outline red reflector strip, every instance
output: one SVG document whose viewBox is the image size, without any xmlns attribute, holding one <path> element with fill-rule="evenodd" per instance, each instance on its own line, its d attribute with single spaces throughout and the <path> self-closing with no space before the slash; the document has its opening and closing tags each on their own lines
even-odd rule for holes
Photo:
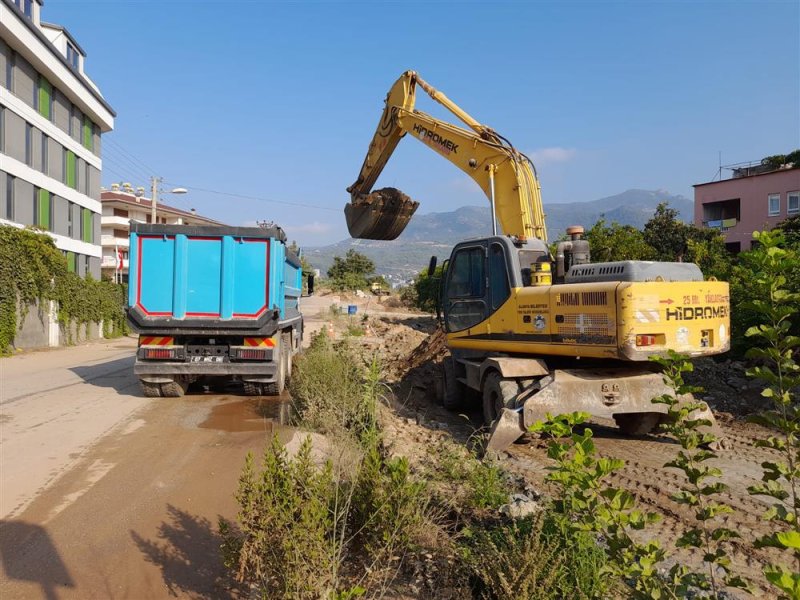
<svg viewBox="0 0 800 600">
<path fill-rule="evenodd" d="M 139 346 L 148 346 L 152 345 L 157 346 L 166 346 L 173 345 L 174 337 L 154 336 L 140 336 L 139 341 Z"/>
<path fill-rule="evenodd" d="M 255 360 L 266 360 L 266 350 L 260 349 L 240 349 L 237 354 L 238 358 L 242 359 Z"/>
<path fill-rule="evenodd" d="M 174 350 L 170 349 L 146 349 L 144 352 L 144 357 L 147 359 L 169 359 L 174 357 Z"/>
<path fill-rule="evenodd" d="M 651 346 L 656 344 L 656 335 L 636 335 L 636 346 Z"/>
<path fill-rule="evenodd" d="M 246 337 L 244 340 L 244 345 L 251 347 L 266 347 L 273 348 L 275 345 L 273 338 Z"/>
</svg>

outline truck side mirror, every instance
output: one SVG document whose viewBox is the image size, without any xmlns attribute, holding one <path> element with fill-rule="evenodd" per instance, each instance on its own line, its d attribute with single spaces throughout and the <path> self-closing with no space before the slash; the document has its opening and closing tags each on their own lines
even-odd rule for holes
<svg viewBox="0 0 800 600">
<path fill-rule="evenodd" d="M 434 276 L 432 275 L 434 275 L 437 264 L 437 256 L 433 255 L 430 260 L 429 263 L 427 274 L 429 278 Z"/>
</svg>

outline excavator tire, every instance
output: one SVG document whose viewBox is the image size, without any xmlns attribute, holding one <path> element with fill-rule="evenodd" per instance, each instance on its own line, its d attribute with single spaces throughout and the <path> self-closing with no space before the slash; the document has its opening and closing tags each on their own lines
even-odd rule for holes
<svg viewBox="0 0 800 600">
<path fill-rule="evenodd" d="M 140 380 L 140 385 L 144 396 L 150 398 L 158 397 L 162 397 L 161 389 L 160 384 L 156 383 L 151 383 Z"/>
<path fill-rule="evenodd" d="M 504 379 L 498 372 L 493 371 L 486 378 L 484 382 L 482 399 L 484 422 L 487 426 L 491 426 L 502 412 L 503 408 L 515 408 L 515 399 L 519 392 L 519 386 L 516 380 L 510 379 Z"/>
<path fill-rule="evenodd" d="M 442 364 L 442 380 L 443 384 L 442 397 L 442 405 L 447 409 L 453 411 L 458 410 L 464 404 L 465 389 L 465 385 L 457 380 L 455 372 L 455 366 L 452 358 L 445 358 Z"/>
<path fill-rule="evenodd" d="M 640 436 L 648 434 L 654 430 L 664 415 L 660 413 L 650 412 L 645 412 L 641 413 L 625 413 L 612 415 L 618 427 L 624 434 L 632 436 Z"/>
</svg>

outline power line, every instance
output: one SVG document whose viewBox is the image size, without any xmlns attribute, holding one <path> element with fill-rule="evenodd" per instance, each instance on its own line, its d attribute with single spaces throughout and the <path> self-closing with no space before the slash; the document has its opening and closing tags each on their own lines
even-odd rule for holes
<svg viewBox="0 0 800 600">
<path fill-rule="evenodd" d="M 152 174 L 156 171 L 150 167 L 140 159 L 112 139 L 108 140 L 112 147 L 118 149 L 122 153 L 128 156 L 132 160 L 139 164 L 145 171 Z"/>
<path fill-rule="evenodd" d="M 122 167 L 124 165 L 125 169 L 131 173 L 135 174 L 137 179 L 141 179 L 146 180 L 151 176 L 135 163 L 113 148 L 107 148 L 104 157 L 113 161 Z"/>
<path fill-rule="evenodd" d="M 173 186 L 182 186 L 194 191 L 199 191 L 224 196 L 234 197 L 238 198 L 285 205 L 333 211 L 338 212 L 340 209 L 316 205 L 304 203 L 278 200 L 230 192 L 226 192 L 193 186 L 185 184 L 178 184 L 171 182 L 164 182 L 168 185 Z"/>
</svg>

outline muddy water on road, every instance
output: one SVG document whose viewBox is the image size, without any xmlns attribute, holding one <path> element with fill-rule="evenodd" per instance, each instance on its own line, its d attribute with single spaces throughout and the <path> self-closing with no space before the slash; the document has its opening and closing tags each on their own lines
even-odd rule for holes
<svg viewBox="0 0 800 600">
<path fill-rule="evenodd" d="M 292 415 L 292 400 L 288 393 L 284 392 L 280 396 L 272 397 L 236 398 L 222 397 L 218 403 L 213 406 L 207 418 L 197 426 L 200 428 L 229 432 L 263 431 L 271 435 L 277 435 L 281 442 L 286 443 L 294 434 L 296 430 L 288 425 Z"/>
</svg>

